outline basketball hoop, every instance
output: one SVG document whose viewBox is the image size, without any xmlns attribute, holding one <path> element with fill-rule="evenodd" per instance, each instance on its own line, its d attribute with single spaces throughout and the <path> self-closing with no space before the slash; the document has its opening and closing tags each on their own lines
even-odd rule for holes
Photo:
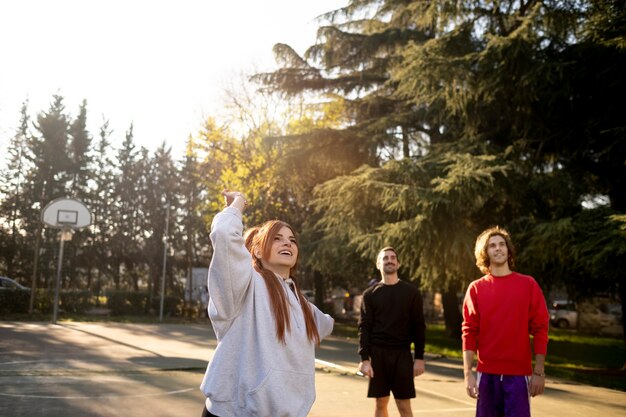
<svg viewBox="0 0 626 417">
<path fill-rule="evenodd" d="M 88 208 L 79 200 L 66 198 L 57 198 L 46 205 L 42 212 L 42 221 L 47 225 L 54 228 L 68 229 L 79 229 L 91 225 L 92 221 L 92 215 Z"/>
<path fill-rule="evenodd" d="M 57 198 L 46 205 L 43 210 L 41 218 L 43 223 L 54 228 L 61 229 L 59 236 L 60 243 L 59 256 L 55 289 L 55 296 L 52 323 L 56 324 L 58 309 L 59 291 L 63 254 L 64 242 L 71 240 L 74 230 L 80 229 L 91 225 L 92 221 L 92 215 L 88 208 L 79 200 L 66 198 Z"/>
</svg>

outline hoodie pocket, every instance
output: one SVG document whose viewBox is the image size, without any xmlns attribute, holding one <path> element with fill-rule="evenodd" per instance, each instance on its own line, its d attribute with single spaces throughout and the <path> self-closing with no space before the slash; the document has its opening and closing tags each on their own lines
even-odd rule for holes
<svg viewBox="0 0 626 417">
<path fill-rule="evenodd" d="M 259 385 L 248 393 L 246 397 L 246 407 L 254 416 L 265 417 L 269 416 L 276 417 L 298 417 L 307 415 L 315 399 L 314 373 L 303 373 L 287 371 L 274 370 L 270 370 L 267 376 L 263 379 Z"/>
</svg>

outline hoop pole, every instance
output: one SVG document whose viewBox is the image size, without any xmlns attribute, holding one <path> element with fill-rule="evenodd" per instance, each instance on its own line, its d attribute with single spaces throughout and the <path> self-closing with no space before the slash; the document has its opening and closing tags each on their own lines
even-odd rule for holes
<svg viewBox="0 0 626 417">
<path fill-rule="evenodd" d="M 166 207 L 165 230 L 163 237 L 164 248 L 163 259 L 163 267 L 161 285 L 160 313 L 159 317 L 159 321 L 162 322 L 163 320 L 164 303 L 165 289 L 166 267 L 168 244 L 167 239 L 168 235 L 169 223 L 169 205 L 167 202 Z"/>
<path fill-rule="evenodd" d="M 59 233 L 60 241 L 59 257 L 58 261 L 57 272 L 55 286 L 55 291 L 53 311 L 52 324 L 56 324 L 57 320 L 58 311 L 59 293 L 61 273 L 63 256 L 64 248 L 64 230 Z"/>
</svg>

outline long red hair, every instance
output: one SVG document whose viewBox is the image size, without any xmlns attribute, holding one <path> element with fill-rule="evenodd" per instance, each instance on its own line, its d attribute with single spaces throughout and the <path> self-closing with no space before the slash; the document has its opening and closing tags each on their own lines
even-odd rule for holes
<svg viewBox="0 0 626 417">
<path fill-rule="evenodd" d="M 246 238 L 246 245 L 252 254 L 253 264 L 264 280 L 270 297 L 270 303 L 276 326 L 276 337 L 281 343 L 285 344 L 285 332 L 291 330 L 290 323 L 290 312 L 287 296 L 275 273 L 263 266 L 262 259 L 269 259 L 272 243 L 275 237 L 283 227 L 287 227 L 295 234 L 291 226 L 284 222 L 277 220 L 271 220 L 255 228 L 245 237 L 250 238 L 250 242 Z M 296 278 L 295 277 L 296 263 L 289 271 L 290 278 L 294 281 L 296 294 L 304 316 L 308 340 L 319 345 L 320 339 L 312 311 L 307 300 L 301 292 Z M 261 254 L 260 259 L 254 253 Z"/>
</svg>

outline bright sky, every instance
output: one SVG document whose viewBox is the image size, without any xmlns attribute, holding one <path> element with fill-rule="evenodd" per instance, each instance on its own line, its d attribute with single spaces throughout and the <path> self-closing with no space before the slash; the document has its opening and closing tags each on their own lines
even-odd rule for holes
<svg viewBox="0 0 626 417">
<path fill-rule="evenodd" d="M 132 121 L 136 142 L 153 150 L 164 141 L 173 146 L 175 158 L 179 156 L 188 135 L 199 131 L 206 116 L 215 114 L 221 103 L 223 87 L 241 72 L 276 68 L 271 48 L 276 43 L 287 43 L 300 53 L 315 42 L 316 16 L 346 5 L 348 0 L 84 0 L 18 0 L 0 2 L 0 148 L 0 158 L 18 126 L 20 105 L 28 98 L 30 115 L 34 118 L 38 112 L 47 110 L 54 94 L 63 95 L 68 113 L 75 117 L 82 99 L 87 99 L 88 130 L 96 138 L 105 117 L 114 131 L 112 139 L 118 146 Z"/>
</svg>

